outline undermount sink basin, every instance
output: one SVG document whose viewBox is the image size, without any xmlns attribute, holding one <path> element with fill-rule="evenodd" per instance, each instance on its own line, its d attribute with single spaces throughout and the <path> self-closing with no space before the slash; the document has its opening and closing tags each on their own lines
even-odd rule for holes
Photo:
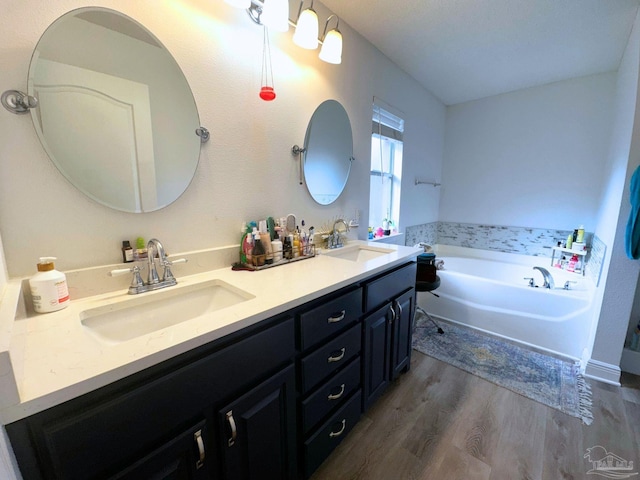
<svg viewBox="0 0 640 480">
<path fill-rule="evenodd" d="M 211 312 L 223 309 L 253 298 L 253 295 L 223 281 L 215 280 L 199 284 L 182 287 L 180 285 L 140 295 L 122 302 L 86 310 L 80 313 L 80 321 L 89 331 L 100 339 L 109 343 L 119 343 L 181 323 Z"/>
<path fill-rule="evenodd" d="M 337 258 L 357 262 L 365 262 L 379 257 L 395 251 L 391 249 L 380 247 L 375 247 L 359 245 L 354 246 L 347 246 L 327 251 L 326 255 Z"/>
</svg>

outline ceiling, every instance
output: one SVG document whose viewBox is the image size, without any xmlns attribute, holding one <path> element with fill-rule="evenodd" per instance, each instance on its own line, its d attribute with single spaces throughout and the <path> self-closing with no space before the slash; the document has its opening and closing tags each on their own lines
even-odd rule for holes
<svg viewBox="0 0 640 480">
<path fill-rule="evenodd" d="M 617 70 L 629 37 L 640 0 L 320 0 L 329 8 L 401 68 L 447 105 L 451 105 L 520 89 L 576 77 Z"/>
</svg>

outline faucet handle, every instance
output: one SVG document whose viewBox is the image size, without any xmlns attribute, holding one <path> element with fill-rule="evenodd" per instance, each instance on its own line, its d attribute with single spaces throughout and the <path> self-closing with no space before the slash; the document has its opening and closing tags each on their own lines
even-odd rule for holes
<svg viewBox="0 0 640 480">
<path fill-rule="evenodd" d="M 525 280 L 528 280 L 528 286 L 531 287 L 536 287 L 535 283 L 534 282 L 534 278 L 532 277 L 524 277 Z"/>
<path fill-rule="evenodd" d="M 185 258 L 181 258 L 174 260 L 170 260 L 165 258 L 163 262 L 164 269 L 163 274 L 163 281 L 171 280 L 175 278 L 170 268 L 172 265 L 180 263 L 186 263 L 188 260 Z"/>
<path fill-rule="evenodd" d="M 133 266 L 135 267 L 130 268 L 111 270 L 113 271 L 108 272 L 108 275 L 113 277 L 118 276 L 129 273 L 133 273 L 133 275 L 131 283 L 130 288 L 135 288 L 143 286 L 144 284 L 140 274 L 140 272 L 144 267 L 137 265 Z"/>
<path fill-rule="evenodd" d="M 578 283 L 577 281 L 566 281 L 563 288 L 566 290 L 570 290 L 570 285 Z"/>
</svg>

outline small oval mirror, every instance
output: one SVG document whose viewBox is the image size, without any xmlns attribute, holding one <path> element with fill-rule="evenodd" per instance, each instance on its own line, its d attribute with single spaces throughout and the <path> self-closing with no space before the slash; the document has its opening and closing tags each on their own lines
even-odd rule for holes
<svg viewBox="0 0 640 480">
<path fill-rule="evenodd" d="M 28 93 L 38 99 L 39 107 L 31 110 L 34 126 L 44 148 L 60 172 L 83 193 L 102 204 L 120 211 L 140 213 L 154 211 L 169 205 L 185 191 L 192 179 L 198 163 L 201 142 L 195 131 L 199 128 L 198 113 L 191 90 L 180 68 L 170 53 L 155 36 L 139 23 L 123 14 L 106 8 L 88 7 L 68 12 L 49 26 L 36 46 L 29 70 Z"/>
<path fill-rule="evenodd" d="M 319 105 L 312 116 L 307 129 L 305 138 L 304 173 L 305 180 L 309 193 L 316 202 L 322 205 L 327 205 L 333 203 L 343 191 L 347 182 L 353 158 L 353 143 L 351 126 L 347 113 L 342 105 L 334 100 L 328 100 Z"/>
</svg>

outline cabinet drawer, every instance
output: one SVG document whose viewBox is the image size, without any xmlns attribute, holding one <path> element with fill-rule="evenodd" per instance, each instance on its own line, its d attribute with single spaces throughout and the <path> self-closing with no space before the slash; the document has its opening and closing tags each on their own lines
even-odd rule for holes
<svg viewBox="0 0 640 480">
<path fill-rule="evenodd" d="M 364 288 L 364 295 L 365 311 L 368 312 L 372 310 L 402 293 L 406 290 L 415 286 L 416 278 L 416 263 L 414 262 L 389 273 L 384 275 L 366 284 Z"/>
<path fill-rule="evenodd" d="M 304 470 L 305 478 L 309 478 L 313 472 L 317 469 L 328 456 L 353 428 L 359 419 L 361 412 L 361 392 L 359 389 L 344 405 L 305 442 L 304 447 Z"/>
<path fill-rule="evenodd" d="M 299 315 L 300 328 L 300 346 L 301 350 L 305 350 L 321 342 L 326 338 L 350 325 L 357 321 L 362 313 L 362 288 L 358 289 L 323 303 Z"/>
<path fill-rule="evenodd" d="M 322 385 L 302 403 L 302 409 L 303 429 L 306 433 L 331 411 L 334 410 L 360 386 L 361 370 L 361 365 L 360 358 L 358 357 L 346 367 Z"/>
<path fill-rule="evenodd" d="M 353 358 L 360 353 L 361 343 L 361 325 L 358 323 L 344 333 L 323 345 L 315 351 L 303 358 L 301 362 L 302 388 L 304 393 L 309 391 L 321 382 L 332 373 L 344 366 Z"/>
</svg>

